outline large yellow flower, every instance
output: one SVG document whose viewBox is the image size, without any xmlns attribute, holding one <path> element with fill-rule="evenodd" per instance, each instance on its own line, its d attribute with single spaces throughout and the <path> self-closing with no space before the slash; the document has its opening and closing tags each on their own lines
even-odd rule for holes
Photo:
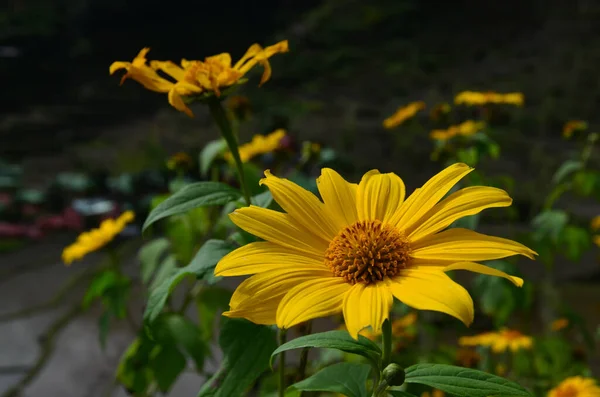
<svg viewBox="0 0 600 397">
<path fill-rule="evenodd" d="M 485 235 L 466 229 L 445 229 L 459 218 L 478 213 L 485 208 L 510 206 L 512 199 L 502 190 L 491 187 L 468 187 L 457 191 L 440 201 L 472 168 L 462 163 L 452 165 L 433 177 L 405 200 L 404 182 L 394 173 L 381 174 L 376 170 L 366 172 L 359 184 L 349 183 L 333 170 L 324 168 L 316 183 L 323 202 L 311 193 L 288 180 L 279 178 L 266 171 L 261 183 L 268 186 L 274 198 L 286 213 L 253 206 L 238 209 L 229 216 L 236 225 L 266 241 L 252 243 L 237 249 L 223 258 L 217 265 L 215 274 L 219 276 L 238 276 L 254 274 L 238 287 L 231 299 L 227 317 L 242 317 L 261 324 L 276 324 L 280 328 L 288 328 L 314 318 L 343 313 L 348 331 L 355 339 L 362 328 L 371 326 L 374 333 L 381 332 L 381 325 L 388 316 L 394 297 L 415 309 L 440 311 L 452 315 L 468 325 L 472 322 L 474 314 L 472 299 L 466 290 L 446 275 L 445 271 L 461 269 L 507 278 L 520 287 L 522 280 L 476 262 L 520 254 L 532 258 L 535 253 L 527 247 L 510 240 Z"/>
<path fill-rule="evenodd" d="M 478 335 L 461 337 L 458 343 L 462 346 L 483 346 L 490 347 L 494 353 L 501 353 L 509 349 L 513 352 L 523 349 L 530 349 L 533 344 L 533 339 L 529 336 L 527 336 L 516 330 L 512 330 L 504 328 L 497 332 L 488 332 Z"/>
<path fill-rule="evenodd" d="M 223 53 L 208 57 L 204 61 L 183 59 L 180 66 L 170 61 L 151 61 L 148 67 L 146 58 L 149 48 L 144 48 L 132 62 L 114 62 L 109 69 L 110 75 L 121 69 L 126 69 L 126 73 L 121 80 L 121 84 L 128 78 L 132 78 L 151 90 L 168 94 L 169 103 L 177 109 L 184 112 L 190 116 L 194 115 L 185 103 L 183 97 L 206 92 L 211 92 L 220 97 L 220 89 L 235 84 L 255 66 L 259 63 L 264 69 L 260 83 L 261 85 L 271 77 L 271 69 L 268 59 L 275 54 L 288 51 L 288 41 L 284 40 L 274 45 L 264 48 L 257 44 L 253 44 L 239 61 L 232 65 L 231 54 Z M 161 77 L 156 71 L 160 71 L 169 76 L 172 80 Z"/>
<path fill-rule="evenodd" d="M 116 219 L 107 219 L 102 222 L 99 227 L 80 234 L 75 242 L 64 249 L 62 255 L 63 262 L 69 266 L 75 260 L 81 260 L 84 256 L 101 248 L 114 239 L 125 227 L 129 223 L 134 220 L 134 213 L 131 211 L 126 211 Z"/>
<path fill-rule="evenodd" d="M 596 384 L 596 380 L 592 378 L 587 378 L 579 376 L 571 377 L 564 380 L 556 387 L 548 392 L 547 397 L 600 397 L 600 387 Z"/>
</svg>

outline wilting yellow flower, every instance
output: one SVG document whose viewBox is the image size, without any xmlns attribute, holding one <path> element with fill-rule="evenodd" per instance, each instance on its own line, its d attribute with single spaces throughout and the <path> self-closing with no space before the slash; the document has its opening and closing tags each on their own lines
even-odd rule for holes
<svg viewBox="0 0 600 397">
<path fill-rule="evenodd" d="M 467 336 L 459 338 L 459 345 L 464 346 L 485 346 L 490 347 L 494 353 L 501 353 L 509 349 L 513 352 L 523 349 L 530 349 L 533 343 L 533 339 L 516 330 L 511 330 L 503 327 L 500 331 L 494 332 L 488 332 L 473 336 Z"/>
<path fill-rule="evenodd" d="M 452 126 L 445 130 L 441 129 L 433 130 L 430 133 L 430 138 L 436 140 L 448 140 L 458 135 L 465 136 L 469 136 L 473 135 L 481 130 L 486 126 L 485 122 L 479 121 L 468 120 L 460 124 Z"/>
<path fill-rule="evenodd" d="M 559 385 L 548 392 L 547 397 L 600 397 L 600 387 L 596 384 L 596 380 L 592 378 L 587 378 L 579 376 L 575 376 L 564 379 Z"/>
<path fill-rule="evenodd" d="M 568 327 L 569 325 L 569 320 L 566 318 L 561 318 L 554 320 L 551 324 L 551 330 L 554 331 L 558 331 Z"/>
<path fill-rule="evenodd" d="M 524 94 L 517 92 L 504 94 L 493 92 L 484 92 L 464 91 L 455 96 L 454 102 L 458 105 L 461 104 L 476 106 L 483 105 L 488 103 L 503 104 L 509 104 L 517 106 L 523 106 L 524 102 Z"/>
<path fill-rule="evenodd" d="M 476 262 L 502 258 L 519 254 L 532 258 L 536 252 L 516 242 L 459 228 L 444 230 L 459 218 L 475 214 L 487 208 L 509 206 L 512 201 L 505 191 L 491 187 L 466 187 L 441 200 L 461 179 L 474 169 L 459 162 L 440 172 L 406 199 L 404 182 L 394 173 L 381 174 L 376 170 L 368 171 L 358 184 L 348 182 L 332 169 L 323 169 L 316 183 L 322 200 L 289 180 L 276 177 L 267 170 L 260 183 L 266 185 L 285 213 L 254 206 L 240 208 L 229 215 L 234 224 L 266 241 L 250 243 L 225 256 L 216 266 L 215 276 L 254 275 L 240 284 L 230 300 L 230 310 L 224 314 L 230 317 L 242 317 L 259 324 L 276 324 L 280 328 L 286 329 L 311 319 L 342 313 L 349 333 L 356 339 L 360 330 L 370 326 L 375 333 L 381 332 L 381 325 L 388 316 L 394 297 L 415 309 L 444 312 L 469 325 L 474 317 L 473 301 L 466 290 L 446 275 L 446 271 L 462 269 L 507 278 L 519 287 L 524 280 Z"/>
<path fill-rule="evenodd" d="M 167 162 L 167 168 L 174 170 L 181 167 L 190 168 L 193 164 L 193 160 L 187 153 L 183 152 L 179 152 L 170 157 Z"/>
<path fill-rule="evenodd" d="M 431 393 L 427 391 L 421 393 L 421 397 L 444 397 L 445 395 L 446 394 L 442 391 L 438 389 L 433 389 Z"/>
<path fill-rule="evenodd" d="M 126 224 L 134 220 L 134 213 L 131 211 L 126 211 L 116 219 L 108 219 L 103 221 L 98 228 L 80 234 L 75 242 L 64 249 L 62 255 L 62 259 L 65 264 L 69 265 L 75 260 L 79 260 L 89 253 L 93 252 L 103 247 L 111 241 L 125 228 Z"/>
<path fill-rule="evenodd" d="M 481 359 L 481 356 L 474 350 L 470 348 L 461 348 L 457 350 L 456 357 L 456 361 L 460 366 L 470 368 L 474 368 Z"/>
<path fill-rule="evenodd" d="M 247 162 L 256 156 L 273 152 L 279 148 L 281 140 L 286 136 L 286 131 L 283 129 L 278 129 L 266 136 L 259 134 L 253 136 L 252 141 L 239 147 L 239 153 L 242 162 Z M 226 152 L 224 156 L 226 160 L 231 161 L 232 157 L 230 152 Z"/>
<path fill-rule="evenodd" d="M 451 105 L 447 103 L 444 103 L 446 102 L 435 105 L 430 112 L 430 118 L 435 121 L 439 120 L 442 116 L 447 114 L 450 113 L 451 109 Z"/>
<path fill-rule="evenodd" d="M 418 102 L 413 102 L 405 106 L 399 108 L 394 114 L 383 121 L 384 128 L 389 129 L 396 127 L 404 122 L 409 119 L 415 116 L 417 112 L 425 108 L 425 103 L 422 101 L 416 101 Z"/>
<path fill-rule="evenodd" d="M 587 130 L 588 126 L 587 122 L 580 120 L 571 120 L 564 124 L 562 132 L 563 137 L 568 139 L 569 138 L 577 131 L 582 131 Z"/>
<path fill-rule="evenodd" d="M 190 116 L 194 115 L 184 102 L 184 97 L 205 92 L 213 92 L 216 96 L 220 96 L 220 89 L 236 84 L 249 71 L 259 63 L 264 69 L 260 83 L 261 85 L 271 77 L 271 69 L 268 59 L 275 54 L 288 51 L 288 41 L 282 41 L 274 45 L 263 48 L 257 44 L 253 44 L 239 61 L 233 65 L 230 54 L 224 53 L 208 57 L 203 61 L 182 59 L 180 66 L 170 61 L 151 61 L 148 67 L 146 58 L 149 48 L 143 48 L 133 62 L 114 62 L 109 69 L 110 75 L 121 69 L 127 69 L 126 73 L 121 80 L 121 84 L 128 78 L 132 78 L 151 90 L 168 94 L 169 103 L 177 109 L 184 112 Z M 160 71 L 169 76 L 172 80 L 161 77 L 156 71 Z"/>
</svg>

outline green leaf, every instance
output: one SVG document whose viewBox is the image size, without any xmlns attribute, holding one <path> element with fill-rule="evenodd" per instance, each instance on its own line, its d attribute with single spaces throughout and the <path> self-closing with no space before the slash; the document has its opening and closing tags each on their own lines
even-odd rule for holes
<svg viewBox="0 0 600 397">
<path fill-rule="evenodd" d="M 294 384 L 291 387 L 304 391 L 318 391 L 325 392 L 340 393 L 348 397 L 367 397 L 366 382 L 372 368 L 367 364 L 358 364 L 342 362 L 324 368 L 310 377 Z"/>
<path fill-rule="evenodd" d="M 165 238 L 160 238 L 153 240 L 143 246 L 138 253 L 138 257 L 140 261 L 141 271 L 141 277 L 144 284 L 148 283 L 157 268 L 160 261 L 161 257 L 170 245 L 170 241 Z"/>
<path fill-rule="evenodd" d="M 153 343 L 143 336 L 135 339 L 129 346 L 123 354 L 117 368 L 116 378 L 130 394 L 145 394 L 153 378 L 152 371 L 148 365 L 150 353 L 154 347 Z"/>
<path fill-rule="evenodd" d="M 219 182 L 197 182 L 186 186 L 162 202 L 153 209 L 148 216 L 142 228 L 143 231 L 156 221 L 172 215 L 184 213 L 192 209 L 205 206 L 209 206 L 222 205 L 240 198 L 241 194 L 238 190 Z"/>
<path fill-rule="evenodd" d="M 583 163 L 578 160 L 567 160 L 561 165 L 552 178 L 552 182 L 555 184 L 561 183 L 566 177 L 575 172 L 583 168 Z"/>
<path fill-rule="evenodd" d="M 540 241 L 545 238 L 548 237 L 554 242 L 558 241 L 559 235 L 568 222 L 569 218 L 568 214 L 564 211 L 560 210 L 546 210 L 537 215 L 532 221 L 532 225 L 536 229 L 533 234 L 533 239 Z"/>
<path fill-rule="evenodd" d="M 166 302 L 168 297 L 175 287 L 187 276 L 192 275 L 199 279 L 207 276 L 207 273 L 212 272 L 217 262 L 234 248 L 232 244 L 222 240 L 208 240 L 198 251 L 191 263 L 187 266 L 180 268 L 171 276 L 151 291 L 144 314 L 144 319 L 151 322 L 155 320 L 161 312 Z"/>
<path fill-rule="evenodd" d="M 111 314 L 109 310 L 105 310 L 101 316 L 98 321 L 99 335 L 99 340 L 101 348 L 104 351 L 109 330 Z"/>
<path fill-rule="evenodd" d="M 129 280 L 124 276 L 120 275 L 114 271 L 108 270 L 97 275 L 92 281 L 83 299 L 82 304 L 84 308 L 88 308 L 94 300 L 103 296 L 109 289 L 123 287 L 129 284 Z"/>
<path fill-rule="evenodd" d="M 406 375 L 405 383 L 414 383 L 426 385 L 440 390 L 458 397 L 494 397 L 509 396 L 513 397 L 522 396 L 531 397 L 532 394 L 517 384 L 503 378 L 480 371 L 476 370 L 453 366 L 440 364 L 417 364 L 405 369 Z"/>
<path fill-rule="evenodd" d="M 155 277 L 149 288 L 150 292 L 155 289 L 162 284 L 168 279 L 178 272 L 177 262 L 175 256 L 169 255 L 164 259 L 160 265 Z"/>
<path fill-rule="evenodd" d="M 591 237 L 587 229 L 572 225 L 567 225 L 562 231 L 560 238 L 561 245 L 564 247 L 563 254 L 570 260 L 575 261 L 579 261 L 584 252 L 591 247 Z"/>
<path fill-rule="evenodd" d="M 151 333 L 151 337 L 155 338 L 159 344 L 176 346 L 194 360 L 197 369 L 202 370 L 204 363 L 205 356 L 210 350 L 202 338 L 200 330 L 197 325 L 182 315 L 173 313 L 165 313 L 158 318 L 152 325 L 150 329 Z"/>
<path fill-rule="evenodd" d="M 201 391 L 201 396 L 230 397 L 246 396 L 248 390 L 256 380 L 269 367 L 269 356 L 276 346 L 275 331 L 270 327 L 254 324 L 248 321 L 239 319 L 223 319 L 219 340 L 219 344 L 223 352 L 224 356 L 220 369 L 206 384 Z"/>
<path fill-rule="evenodd" d="M 227 289 L 215 286 L 211 286 L 203 289 L 196 297 L 196 305 L 198 310 L 199 326 L 203 340 L 212 340 L 215 319 L 218 311 L 228 308 L 232 293 Z"/>
<path fill-rule="evenodd" d="M 165 394 L 169 390 L 180 374 L 186 367 L 186 358 L 176 347 L 169 345 L 160 345 L 153 353 L 150 359 L 150 367 L 152 370 L 157 384 L 160 390 Z"/>
<path fill-rule="evenodd" d="M 263 208 L 267 208 L 271 204 L 273 200 L 273 196 L 269 190 L 264 191 L 264 192 L 251 197 L 251 200 L 252 204 Z"/>
<path fill-rule="evenodd" d="M 354 340 L 346 331 L 329 331 L 326 332 L 308 335 L 297 338 L 278 347 L 271 356 L 271 361 L 276 354 L 290 350 L 308 347 L 337 349 L 345 352 L 360 355 L 367 358 L 378 364 L 381 354 L 381 350 L 375 343 L 360 335 L 358 340 Z"/>
<path fill-rule="evenodd" d="M 210 167 L 215 159 L 224 152 L 227 148 L 227 142 L 223 139 L 209 141 L 204 147 L 200 153 L 199 158 L 200 168 L 200 172 L 202 176 L 207 176 Z"/>
</svg>

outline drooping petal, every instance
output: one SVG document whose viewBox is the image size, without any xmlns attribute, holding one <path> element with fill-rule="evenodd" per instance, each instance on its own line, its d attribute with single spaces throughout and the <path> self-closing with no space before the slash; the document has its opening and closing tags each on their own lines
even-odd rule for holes
<svg viewBox="0 0 600 397">
<path fill-rule="evenodd" d="M 278 308 L 277 315 L 277 327 L 286 329 L 302 322 L 321 317 L 324 317 L 336 314 L 342 311 L 342 306 L 345 295 L 350 288 L 349 284 L 339 277 L 335 277 L 331 276 L 307 281 L 292 288 L 283 298 Z"/>
<path fill-rule="evenodd" d="M 531 259 L 534 259 L 535 252 L 523 245 L 511 240 L 482 234 L 468 229 L 454 228 L 432 235 L 425 237 L 418 241 L 411 244 L 412 249 L 411 256 L 422 260 L 446 260 L 456 262 L 464 261 L 475 262 L 486 260 L 499 259 L 514 255 L 523 255 Z"/>
<path fill-rule="evenodd" d="M 190 117 L 194 117 L 194 115 L 190 108 L 184 103 L 182 96 L 178 93 L 176 88 L 174 86 L 168 93 L 168 101 L 171 106 L 178 110 L 183 112 Z"/>
<path fill-rule="evenodd" d="M 127 69 L 131 66 L 131 62 L 116 61 L 112 63 L 109 68 L 109 73 L 110 75 L 114 74 L 117 70 L 124 69 L 128 70 Z"/>
<path fill-rule="evenodd" d="M 185 70 L 178 65 L 170 61 L 150 61 L 150 67 L 156 70 L 160 70 L 164 72 L 176 80 L 179 81 L 183 80 L 185 76 Z"/>
<path fill-rule="evenodd" d="M 504 272 L 494 268 L 480 264 L 472 262 L 458 262 L 444 267 L 441 269 L 445 272 L 455 270 L 466 270 L 477 273 L 493 276 L 505 278 L 511 282 L 518 287 L 522 287 L 524 282 L 522 278 L 510 275 Z"/>
<path fill-rule="evenodd" d="M 289 271 L 302 270 L 329 270 L 324 264 L 324 259 L 308 253 L 289 248 L 270 242 L 254 242 L 241 247 L 228 254 L 219 261 L 215 269 L 215 276 L 239 276 L 266 272 L 285 269 Z"/>
<path fill-rule="evenodd" d="M 289 215 L 284 213 L 251 205 L 251 206 L 238 209 L 229 215 L 232 222 L 244 230 L 262 239 L 281 245 L 285 247 L 302 251 L 315 256 L 323 255 L 328 247 L 328 243 L 300 225 L 296 220 Z"/>
<path fill-rule="evenodd" d="M 258 324 L 275 324 L 277 309 L 281 300 L 288 291 L 298 285 L 306 281 L 316 279 L 321 279 L 331 274 L 328 272 L 299 271 L 281 270 L 276 270 L 255 275 L 243 281 L 235 291 L 230 302 L 230 311 L 223 313 L 228 317 L 245 318 Z"/>
<path fill-rule="evenodd" d="M 260 184 L 268 187 L 272 194 L 275 200 L 295 221 L 314 233 L 328 243 L 332 239 L 338 234 L 339 230 L 332 218 L 326 213 L 324 204 L 312 193 L 296 184 L 286 179 L 277 177 L 272 175 L 269 170 L 265 170 L 265 178 L 260 180 Z"/>
<path fill-rule="evenodd" d="M 333 218 L 336 223 L 337 227 L 341 229 L 347 226 L 354 224 L 358 221 L 358 216 L 356 202 L 357 189 L 358 185 L 346 181 L 342 176 L 332 169 L 326 168 L 321 170 L 321 174 L 317 179 L 317 187 L 325 205 L 325 210 Z"/>
<path fill-rule="evenodd" d="M 429 270 L 422 268 L 403 270 L 400 275 L 391 280 L 389 287 L 393 295 L 398 299 L 407 305 L 419 310 L 431 310 L 446 313 L 458 319 L 468 326 L 472 323 L 474 316 L 473 302 L 467 291 L 444 273 L 438 270 Z"/>
<path fill-rule="evenodd" d="M 257 62 L 253 62 L 251 66 L 247 68 L 242 68 L 242 66 L 245 66 L 246 62 L 252 58 L 262 50 L 262 48 L 259 44 L 255 43 L 249 47 L 245 54 L 236 63 L 232 68 L 236 70 L 240 70 L 244 74 Z"/>
<path fill-rule="evenodd" d="M 346 327 L 351 336 L 356 340 L 360 331 L 366 327 L 371 326 L 373 333 L 377 334 L 381 332 L 381 327 L 383 323 L 389 316 L 389 312 L 393 301 L 393 297 L 386 280 L 378 283 L 366 285 L 362 283 L 354 284 L 346 295 L 343 306 L 343 311 Z"/>
<path fill-rule="evenodd" d="M 437 204 L 407 231 L 411 240 L 414 241 L 444 229 L 460 218 L 467 216 L 474 215 L 487 208 L 496 207 L 505 207 L 511 205 L 512 200 L 504 190 L 491 187 L 481 187 L 477 186 L 462 189 L 452 194 Z"/>
<path fill-rule="evenodd" d="M 420 188 L 414 191 L 390 220 L 389 222 L 396 225 L 400 229 L 408 229 L 433 207 L 456 183 L 474 169 L 463 163 L 457 163 L 448 167 L 433 177 Z"/>
<path fill-rule="evenodd" d="M 380 174 L 377 170 L 372 170 L 364 175 L 358 187 L 357 194 L 357 208 L 359 220 L 380 220 L 386 223 L 396 213 L 403 203 L 405 195 L 405 187 L 402 179 L 393 173 Z"/>
</svg>

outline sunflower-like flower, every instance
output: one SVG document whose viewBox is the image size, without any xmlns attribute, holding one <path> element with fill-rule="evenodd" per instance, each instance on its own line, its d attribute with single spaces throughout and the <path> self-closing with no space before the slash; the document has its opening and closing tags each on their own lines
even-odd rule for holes
<svg viewBox="0 0 600 397">
<path fill-rule="evenodd" d="M 574 376 L 565 379 L 557 386 L 548 392 L 547 397 L 600 397 L 600 388 L 597 384 L 595 379 L 578 376 Z"/>
<path fill-rule="evenodd" d="M 486 208 L 509 206 L 512 201 L 505 191 L 491 187 L 468 187 L 457 191 L 440 201 L 473 168 L 459 162 L 437 174 L 405 200 L 405 186 L 401 178 L 392 173 L 382 174 L 375 170 L 367 172 L 358 184 L 348 182 L 332 169 L 324 168 L 316 182 L 322 201 L 310 192 L 288 180 L 276 177 L 267 170 L 260 183 L 267 186 L 285 213 L 254 206 L 239 209 L 230 214 L 231 220 L 242 229 L 265 240 L 240 247 L 220 260 L 215 270 L 217 276 L 253 275 L 237 288 L 230 302 L 230 310 L 224 314 L 230 317 L 242 317 L 259 324 L 274 324 L 285 329 L 311 319 L 342 313 L 349 333 L 356 339 L 360 330 L 369 326 L 377 333 L 388 316 L 394 297 L 415 309 L 444 312 L 469 325 L 474 317 L 473 301 L 466 290 L 446 275 L 446 271 L 462 269 L 507 278 L 519 287 L 523 280 L 477 262 L 520 254 L 532 258 L 535 252 L 516 242 L 459 228 L 444 230 L 459 218 L 475 214 Z"/>
<path fill-rule="evenodd" d="M 533 344 L 533 339 L 529 336 L 527 336 L 518 331 L 505 328 L 503 328 L 496 332 L 488 332 L 473 336 L 467 336 L 459 338 L 459 345 L 464 346 L 479 346 L 490 347 L 494 353 L 501 353 L 509 349 L 514 352 L 524 349 L 530 349 Z"/>
<path fill-rule="evenodd" d="M 265 136 L 260 134 L 254 135 L 250 143 L 239 146 L 239 152 L 242 162 L 246 162 L 259 155 L 273 152 L 279 148 L 281 140 L 287 135 L 286 131 L 283 129 L 278 129 Z M 224 156 L 227 161 L 232 160 L 231 152 L 226 152 Z"/>
<path fill-rule="evenodd" d="M 124 62 L 118 61 L 111 64 L 109 71 L 111 75 L 122 68 L 128 72 L 121 78 L 121 84 L 128 78 L 132 78 L 150 90 L 168 94 L 169 103 L 174 107 L 192 117 L 192 113 L 185 103 L 184 97 L 208 92 L 220 97 L 222 88 L 228 87 L 238 83 L 255 65 L 260 64 L 264 69 L 260 82 L 260 86 L 271 77 L 271 68 L 268 59 L 275 54 L 288 51 L 288 43 L 286 39 L 274 45 L 263 48 L 258 44 L 253 44 L 239 61 L 232 65 L 232 60 L 230 54 L 224 53 L 208 57 L 203 61 L 182 59 L 180 66 L 170 61 L 151 61 L 148 66 L 146 56 L 150 49 L 143 48 L 132 62 Z M 161 71 L 171 79 L 160 76 L 157 71 Z"/>
<path fill-rule="evenodd" d="M 405 106 L 401 107 L 392 115 L 384 120 L 383 123 L 384 128 L 389 129 L 394 128 L 403 123 L 407 120 L 415 116 L 420 110 L 424 109 L 426 105 L 423 101 L 416 101 L 418 102 L 413 102 Z"/>
<path fill-rule="evenodd" d="M 582 120 L 570 120 L 564 124 L 562 132 L 563 137 L 567 139 L 571 138 L 575 132 L 581 131 L 585 131 L 588 127 L 588 123 Z"/>
<path fill-rule="evenodd" d="M 523 106 L 524 102 L 524 95 L 519 92 L 507 93 L 503 94 L 490 91 L 487 92 L 463 91 L 455 96 L 454 103 L 458 105 L 463 104 L 470 106 L 481 106 L 489 103 L 500 104 L 508 104 L 516 106 Z"/>
<path fill-rule="evenodd" d="M 64 249 L 62 255 L 62 259 L 65 264 L 69 265 L 75 260 L 80 260 L 86 255 L 103 247 L 113 240 L 125 227 L 129 223 L 134 220 L 135 216 L 132 211 L 126 211 L 116 219 L 107 219 L 102 222 L 99 227 L 80 234 L 75 242 Z"/>
<path fill-rule="evenodd" d="M 451 126 L 447 129 L 438 129 L 430 131 L 430 137 L 431 139 L 443 141 L 448 140 L 458 135 L 463 136 L 470 136 L 475 134 L 481 130 L 486 126 L 485 122 L 479 121 L 468 120 L 458 125 Z"/>
</svg>

